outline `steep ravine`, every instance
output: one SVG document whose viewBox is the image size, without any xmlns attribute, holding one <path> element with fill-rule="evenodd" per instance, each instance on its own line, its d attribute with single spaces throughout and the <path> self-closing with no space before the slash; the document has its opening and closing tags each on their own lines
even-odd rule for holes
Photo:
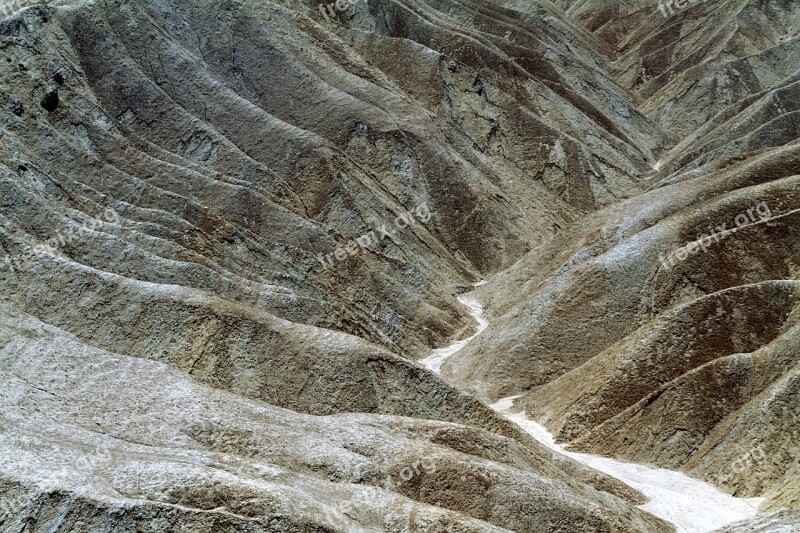
<svg viewBox="0 0 800 533">
<path fill-rule="evenodd" d="M 632 463 L 628 463 L 597 455 L 570 452 L 555 442 L 554 436 L 542 425 L 526 417 L 524 413 L 514 412 L 513 401 L 520 396 L 511 396 L 489 406 L 529 434 L 539 442 L 592 468 L 613 476 L 648 497 L 649 501 L 638 507 L 673 524 L 679 533 L 701 533 L 713 531 L 732 523 L 754 517 L 763 498 L 736 498 L 720 491 L 712 485 L 678 472 Z M 459 300 L 478 323 L 476 331 L 472 336 L 435 351 L 420 362 L 438 374 L 445 360 L 462 349 L 483 332 L 489 324 L 489 320 L 483 316 L 483 305 L 470 293 L 460 295 Z"/>
<path fill-rule="evenodd" d="M 724 528 L 738 533 L 799 531 L 800 511 L 800 5 L 797 0 L 697 2 L 666 19 L 652 0 L 348 0 L 239 0 L 0 0 L 0 533 L 172 532 L 213 533 L 379 532 L 660 533 Z M 478 278 L 492 283 L 462 296 Z M 758 507 L 729 496 L 766 499 Z"/>
</svg>

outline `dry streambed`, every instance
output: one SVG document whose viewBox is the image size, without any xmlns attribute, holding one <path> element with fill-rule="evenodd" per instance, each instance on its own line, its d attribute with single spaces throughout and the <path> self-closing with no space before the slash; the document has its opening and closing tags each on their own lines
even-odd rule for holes
<svg viewBox="0 0 800 533">
<path fill-rule="evenodd" d="M 522 413 L 512 413 L 513 400 L 518 396 L 512 396 L 501 400 L 490 406 L 543 444 L 588 466 L 617 478 L 648 497 L 649 501 L 640 508 L 673 524 L 679 533 L 701 533 L 715 530 L 728 524 L 754 516 L 762 499 L 758 498 L 744 499 L 731 496 L 720 491 L 713 486 L 679 472 L 632 463 L 627 463 L 596 455 L 569 452 L 555 442 L 553 435 L 543 426 L 529 419 Z M 455 342 L 449 346 L 435 350 L 431 355 L 420 361 L 427 368 L 437 373 L 446 359 L 462 349 L 485 330 L 489 322 L 483 315 L 483 307 L 471 292 L 458 297 L 478 323 L 476 333 L 469 338 Z"/>
</svg>

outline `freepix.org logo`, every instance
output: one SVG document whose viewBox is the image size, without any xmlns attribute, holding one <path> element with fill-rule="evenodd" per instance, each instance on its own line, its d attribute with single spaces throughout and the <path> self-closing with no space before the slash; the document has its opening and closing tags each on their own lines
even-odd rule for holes
<svg viewBox="0 0 800 533">
<path fill-rule="evenodd" d="M 712 230 L 710 234 L 705 234 L 681 247 L 669 254 L 659 253 L 659 259 L 664 269 L 670 269 L 686 259 L 691 255 L 697 254 L 701 250 L 706 254 L 713 243 L 717 243 L 721 240 L 750 225 L 769 220 L 773 215 L 766 201 L 759 204 L 736 216 L 735 221 L 736 226 L 728 226 L 727 222 Z"/>
<path fill-rule="evenodd" d="M 684 9 L 692 5 L 706 1 L 707 0 L 660 0 L 658 5 L 661 12 L 666 19 L 675 14 L 675 10 L 673 10 L 673 6 L 679 10 Z"/>
<path fill-rule="evenodd" d="M 114 209 L 108 208 L 103 212 L 104 221 L 99 215 L 93 218 L 88 218 L 81 225 L 71 224 L 65 232 L 60 231 L 46 241 L 39 242 L 32 246 L 28 246 L 27 250 L 13 256 L 5 255 L 0 263 L 0 269 L 4 263 L 12 273 L 28 270 L 35 262 L 37 258 L 46 254 L 56 255 L 59 248 L 65 246 L 82 237 L 100 229 L 105 224 L 120 224 L 120 216 Z"/>
<path fill-rule="evenodd" d="M 353 240 L 348 241 L 346 245 L 341 246 L 326 255 L 319 254 L 319 260 L 325 270 L 350 257 L 369 250 L 371 245 L 380 243 L 387 239 L 394 241 L 395 236 L 398 231 L 409 227 L 417 222 L 426 223 L 431 219 L 432 214 L 427 204 L 423 203 L 417 206 L 415 210 L 402 213 L 395 218 L 394 225 L 398 230 L 387 229 L 388 224 L 384 223 L 379 227 L 368 232 Z"/>
<path fill-rule="evenodd" d="M 337 0 L 328 4 L 320 4 L 319 8 L 325 18 L 330 20 L 337 17 L 336 13 L 337 11 L 341 12 L 346 10 L 360 1 L 367 4 L 369 0 Z"/>
</svg>

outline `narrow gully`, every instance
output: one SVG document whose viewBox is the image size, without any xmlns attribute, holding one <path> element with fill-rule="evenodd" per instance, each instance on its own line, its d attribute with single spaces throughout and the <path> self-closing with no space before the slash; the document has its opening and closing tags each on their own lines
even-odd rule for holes
<svg viewBox="0 0 800 533">
<path fill-rule="evenodd" d="M 633 463 L 628 463 L 601 456 L 571 452 L 555 442 L 554 436 L 542 425 L 527 418 L 524 413 L 512 413 L 513 400 L 519 396 L 512 396 L 498 401 L 489 407 L 516 424 L 539 442 L 594 469 L 616 478 L 645 495 L 650 500 L 638 507 L 673 524 L 678 533 L 704 533 L 712 531 L 734 522 L 754 516 L 763 498 L 736 498 L 719 490 L 712 485 L 680 472 Z M 431 355 L 420 361 L 425 367 L 439 374 L 443 363 L 450 357 L 465 347 L 488 327 L 489 321 L 483 315 L 483 306 L 471 292 L 459 296 L 459 300 L 478 323 L 476 333 L 470 337 L 433 351 Z M 486 283 L 481 281 L 476 287 Z"/>
</svg>

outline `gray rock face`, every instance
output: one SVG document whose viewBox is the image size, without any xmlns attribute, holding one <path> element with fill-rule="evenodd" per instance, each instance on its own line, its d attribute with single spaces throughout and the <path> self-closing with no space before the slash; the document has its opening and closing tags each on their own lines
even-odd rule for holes
<svg viewBox="0 0 800 533">
<path fill-rule="evenodd" d="M 796 213 L 800 210 L 796 83 L 797 3 L 727 2 L 727 10 L 700 4 L 669 19 L 648 16 L 655 6 L 631 3 L 589 2 L 575 3 L 568 13 L 618 53 L 611 72 L 640 98 L 638 108 L 678 142 L 662 155 L 646 192 L 585 217 L 498 276 L 484 295 L 493 323 L 481 337 L 446 363 L 443 374 L 488 400 L 526 392 L 517 403 L 577 449 L 682 470 L 705 479 L 738 496 L 766 496 L 763 511 L 797 507 L 797 416 L 800 406 L 795 387 L 798 374 L 797 297 L 800 241 Z M 796 524 L 789 513 L 776 518 Z"/>
<path fill-rule="evenodd" d="M 800 522 L 800 512 L 796 511 L 781 511 L 783 512 L 767 513 L 755 519 L 744 522 L 738 522 L 718 531 L 722 533 L 790 533 L 796 529 L 796 525 Z"/>
<path fill-rule="evenodd" d="M 389 530 L 418 531 L 569 531 L 573 529 L 607 531 L 670 531 L 666 524 L 637 510 L 630 503 L 581 483 L 548 459 L 548 454 L 531 443 L 481 429 L 419 419 L 361 414 L 322 416 L 305 415 L 197 384 L 188 376 L 161 363 L 118 355 L 90 347 L 62 331 L 2 306 L 0 370 L 4 384 L 2 454 L 15 460 L 3 465 L 3 530 L 126 531 L 150 530 L 223 531 L 356 531 Z"/>
<path fill-rule="evenodd" d="M 797 1 L 727 0 L 722 10 L 706 2 L 665 17 L 645 1 L 371 0 L 330 7 L 306 0 L 15 1 L 0 6 L 0 421 L 0 486 L 0 531 L 560 531 L 669 532 L 673 526 L 637 508 L 642 494 L 543 446 L 484 404 L 522 393 L 516 404 L 578 449 L 686 471 L 738 496 L 765 496 L 764 517 L 729 531 L 796 524 L 800 495 L 798 462 L 800 250 L 799 42 Z M 492 325 L 444 363 L 440 378 L 415 361 L 472 333 L 473 320 L 455 297 L 485 277 L 491 281 L 478 292 Z"/>
</svg>

